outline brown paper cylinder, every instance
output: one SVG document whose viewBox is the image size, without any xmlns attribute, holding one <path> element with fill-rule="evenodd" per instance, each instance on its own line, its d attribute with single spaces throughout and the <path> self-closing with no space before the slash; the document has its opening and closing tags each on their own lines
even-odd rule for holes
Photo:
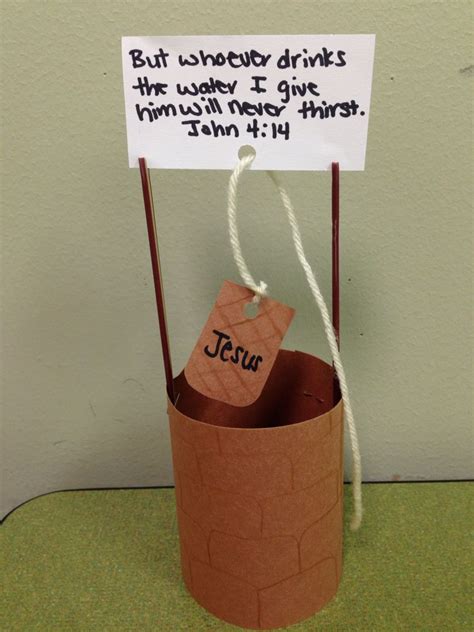
<svg viewBox="0 0 474 632">
<path fill-rule="evenodd" d="M 218 617 L 232 624 L 253 629 L 269 629 L 291 625 L 316 613 L 336 594 L 342 571 L 342 530 L 343 438 L 342 401 L 333 406 L 333 372 L 330 366 L 316 357 L 304 353 L 281 350 L 260 398 L 251 406 L 238 408 L 202 396 L 189 386 L 183 373 L 175 379 L 176 407 L 169 402 L 169 411 L 183 579 L 189 591 L 199 604 Z"/>
</svg>

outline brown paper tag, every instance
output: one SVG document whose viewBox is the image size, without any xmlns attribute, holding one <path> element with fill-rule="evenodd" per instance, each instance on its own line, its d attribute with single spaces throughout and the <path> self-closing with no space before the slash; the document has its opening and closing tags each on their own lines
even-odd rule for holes
<svg viewBox="0 0 474 632">
<path fill-rule="evenodd" d="M 225 280 L 213 309 L 185 368 L 185 375 L 188 382 L 195 390 L 208 397 L 236 406 L 246 406 L 252 404 L 260 395 L 276 358 L 283 338 L 294 315 L 294 309 L 272 299 L 264 297 L 260 301 L 257 314 L 252 318 L 245 315 L 246 305 L 252 302 L 254 295 L 250 289 Z"/>
</svg>

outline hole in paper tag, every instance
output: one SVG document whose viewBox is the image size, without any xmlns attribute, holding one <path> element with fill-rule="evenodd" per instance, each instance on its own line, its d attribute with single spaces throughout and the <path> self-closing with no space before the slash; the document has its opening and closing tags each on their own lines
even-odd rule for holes
<svg viewBox="0 0 474 632">
<path fill-rule="evenodd" d="M 244 157 L 249 156 L 256 156 L 256 151 L 253 146 L 249 145 L 244 145 L 242 146 L 241 146 L 238 152 L 238 158 L 241 159 Z"/>
<path fill-rule="evenodd" d="M 259 304 L 252 302 L 250 302 L 244 305 L 244 314 L 246 318 L 251 319 L 255 318 L 258 314 L 259 310 Z"/>
<path fill-rule="evenodd" d="M 253 292 L 247 288 L 225 280 L 211 313 L 185 368 L 186 379 L 195 390 L 208 397 L 236 406 L 247 406 L 253 403 L 260 395 L 275 361 L 283 338 L 294 315 L 294 309 L 272 299 L 263 297 L 258 305 L 252 304 Z M 254 317 L 245 315 L 249 304 L 258 307 Z"/>
</svg>

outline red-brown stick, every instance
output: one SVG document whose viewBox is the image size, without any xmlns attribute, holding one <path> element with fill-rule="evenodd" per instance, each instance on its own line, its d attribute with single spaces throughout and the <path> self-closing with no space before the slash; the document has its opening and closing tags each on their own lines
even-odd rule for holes
<svg viewBox="0 0 474 632">
<path fill-rule="evenodd" d="M 332 166 L 332 319 L 338 345 L 340 347 L 340 301 L 339 278 L 339 215 L 340 211 L 339 194 L 339 163 L 333 161 Z"/>
<path fill-rule="evenodd" d="M 333 162 L 332 165 L 332 321 L 338 345 L 340 349 L 340 294 L 339 271 L 339 217 L 340 211 L 339 162 Z M 335 405 L 340 398 L 340 392 L 339 383 L 335 370 L 334 372 L 333 389 Z"/>
<path fill-rule="evenodd" d="M 139 163 L 146 219 L 154 285 L 161 340 L 164 367 L 167 391 L 171 401 L 174 402 L 173 375 L 165 308 L 158 243 L 155 219 L 153 198 L 149 172 L 145 158 L 139 158 Z"/>
</svg>

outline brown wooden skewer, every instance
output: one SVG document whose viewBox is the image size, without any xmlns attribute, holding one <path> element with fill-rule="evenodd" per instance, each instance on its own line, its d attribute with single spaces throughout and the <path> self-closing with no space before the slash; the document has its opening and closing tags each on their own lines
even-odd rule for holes
<svg viewBox="0 0 474 632">
<path fill-rule="evenodd" d="M 166 315 L 164 296 L 161 273 L 161 269 L 155 219 L 153 198 L 150 178 L 147 166 L 146 159 L 142 157 L 139 160 L 139 164 L 148 235 L 153 276 L 157 309 L 161 340 L 164 367 L 167 391 L 170 400 L 174 403 L 174 398 L 173 375 L 168 333 Z"/>
<path fill-rule="evenodd" d="M 340 196 L 339 175 L 340 171 L 338 162 L 333 162 L 332 165 L 332 321 L 338 346 L 340 349 L 340 291 L 339 268 L 339 228 L 340 206 Z M 334 397 L 335 403 L 339 400 L 340 396 L 339 382 L 336 374 L 334 370 Z"/>
</svg>

